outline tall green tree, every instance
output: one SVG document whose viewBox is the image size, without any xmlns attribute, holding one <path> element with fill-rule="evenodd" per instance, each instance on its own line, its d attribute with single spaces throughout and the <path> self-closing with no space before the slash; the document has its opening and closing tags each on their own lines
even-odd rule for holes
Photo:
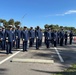
<svg viewBox="0 0 76 75">
<path fill-rule="evenodd" d="M 60 29 L 64 28 L 62 27 L 64 26 L 60 26 Z"/>
<path fill-rule="evenodd" d="M 0 26 L 1 28 L 2 19 L 0 19 Z"/>
<path fill-rule="evenodd" d="M 50 25 L 46 24 L 45 23 L 44 28 L 49 27 L 49 26 Z"/>
<path fill-rule="evenodd" d="M 10 19 L 8 22 L 8 24 L 14 26 L 14 19 Z"/>
<path fill-rule="evenodd" d="M 0 23 L 2 23 L 2 19 L 0 19 Z"/>
<path fill-rule="evenodd" d="M 21 23 L 20 21 L 17 21 L 14 23 L 15 25 L 16 28 L 17 26 L 22 24 Z"/>
<path fill-rule="evenodd" d="M 8 27 L 8 23 L 4 18 L 3 20 L 2 18 L 1 23 L 3 23 L 3 25 L 5 28 Z"/>
</svg>

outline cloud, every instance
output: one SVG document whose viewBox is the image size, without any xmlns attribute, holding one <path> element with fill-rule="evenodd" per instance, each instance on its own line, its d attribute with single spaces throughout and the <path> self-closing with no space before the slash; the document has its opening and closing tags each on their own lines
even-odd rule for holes
<svg viewBox="0 0 76 75">
<path fill-rule="evenodd" d="M 65 11 L 64 15 L 71 14 L 75 14 L 76 12 L 76 10 L 70 10 L 66 12 Z"/>
<path fill-rule="evenodd" d="M 54 16 L 63 16 L 72 14 L 76 14 L 76 10 L 69 10 L 61 14 L 49 15 L 45 16 L 47 17 Z"/>
</svg>

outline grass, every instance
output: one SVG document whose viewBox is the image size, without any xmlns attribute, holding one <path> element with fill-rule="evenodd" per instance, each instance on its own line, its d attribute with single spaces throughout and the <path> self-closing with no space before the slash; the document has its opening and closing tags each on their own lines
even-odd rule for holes
<svg viewBox="0 0 76 75">
<path fill-rule="evenodd" d="M 63 72 L 58 72 L 55 74 L 52 75 L 76 75 L 76 64 L 73 64 L 72 67 L 70 67 L 66 70 Z"/>
</svg>

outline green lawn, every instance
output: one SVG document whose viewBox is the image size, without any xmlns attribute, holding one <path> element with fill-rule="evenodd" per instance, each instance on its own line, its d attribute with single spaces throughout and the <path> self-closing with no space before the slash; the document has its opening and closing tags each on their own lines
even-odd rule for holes
<svg viewBox="0 0 76 75">
<path fill-rule="evenodd" d="M 70 67 L 66 70 L 63 72 L 58 72 L 55 74 L 52 75 L 76 75 L 76 64 L 73 64 L 72 67 Z"/>
</svg>

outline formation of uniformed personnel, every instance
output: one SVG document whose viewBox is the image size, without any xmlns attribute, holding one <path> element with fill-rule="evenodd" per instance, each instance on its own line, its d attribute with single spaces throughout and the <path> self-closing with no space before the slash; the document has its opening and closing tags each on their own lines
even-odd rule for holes
<svg viewBox="0 0 76 75">
<path fill-rule="evenodd" d="M 68 33 L 66 31 L 65 33 L 63 29 L 56 31 L 55 32 L 52 28 L 50 32 L 49 32 L 49 28 L 46 29 L 45 27 L 44 35 L 45 39 L 44 38 L 44 42 L 47 48 L 49 48 L 51 42 L 52 45 L 56 47 L 59 43 L 60 46 L 67 45 L 68 41 Z M 69 43 L 72 44 L 73 34 L 72 30 L 69 34 Z M 49 40 L 51 40 L 50 42 L 48 41 L 48 36 L 47 37 L 48 33 L 50 33 L 49 35 L 51 36 L 51 39 L 50 38 Z"/>
<path fill-rule="evenodd" d="M 27 49 L 28 45 L 30 46 L 28 47 L 33 47 L 33 45 L 37 45 L 35 46 L 37 50 L 38 49 L 42 46 L 43 41 L 42 43 L 42 41 L 44 36 L 44 41 L 45 44 L 47 48 L 50 48 L 51 47 L 51 43 L 55 48 L 59 43 L 60 46 L 67 45 L 68 41 L 68 34 L 66 31 L 65 33 L 63 29 L 62 29 L 58 31 L 56 31 L 50 28 L 46 27 L 44 33 L 43 31 L 42 33 L 42 31 L 38 25 L 34 31 L 33 27 L 30 27 L 30 30 L 26 28 L 28 27 L 24 26 L 23 30 L 20 30 L 20 26 L 17 26 L 17 29 L 13 28 L 10 24 L 8 28 L 8 29 L 3 28 L 5 27 L 0 27 L 0 47 L 2 50 L 6 50 L 6 53 L 9 54 L 9 53 L 12 54 L 12 48 L 14 48 L 19 49 L 20 47 L 20 39 L 22 39 L 23 52 L 28 50 Z M 73 34 L 72 30 L 69 34 L 69 43 L 72 44 Z M 43 32 L 44 34 L 44 35 L 43 37 Z M 36 40 L 35 42 L 33 41 Z"/>
</svg>

